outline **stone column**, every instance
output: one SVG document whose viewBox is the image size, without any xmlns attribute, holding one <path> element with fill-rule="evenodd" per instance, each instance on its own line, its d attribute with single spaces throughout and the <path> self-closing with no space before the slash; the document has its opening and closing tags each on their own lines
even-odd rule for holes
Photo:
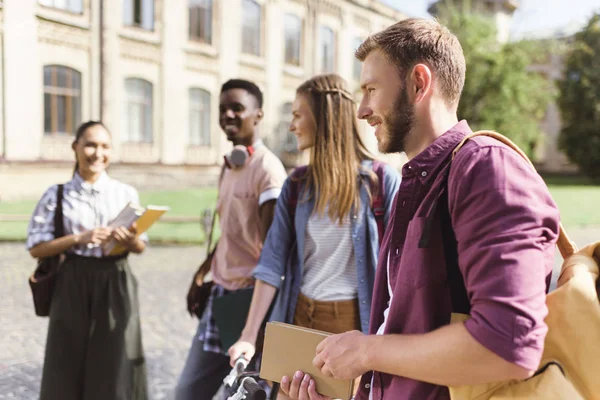
<svg viewBox="0 0 600 400">
<path fill-rule="evenodd" d="M 179 1 L 163 3 L 162 50 L 161 88 L 162 92 L 162 123 L 161 152 L 160 159 L 163 164 L 174 164 L 183 163 L 185 159 L 185 150 L 187 142 L 188 132 L 186 123 L 189 111 L 188 103 L 189 101 L 185 78 L 185 56 L 183 48 L 187 40 L 187 30 L 184 26 L 188 20 L 188 14 L 187 2 Z"/>
<path fill-rule="evenodd" d="M 123 101 L 124 83 L 121 75 L 120 66 L 120 49 L 119 32 L 122 25 L 122 1 L 118 0 L 104 0 L 104 35 L 103 46 L 104 54 L 102 68 L 102 72 L 103 77 L 102 82 L 103 87 L 102 108 L 103 113 L 101 117 L 113 136 L 113 160 L 117 161 L 119 159 L 121 139 L 124 135 L 123 129 L 124 125 L 123 116 Z"/>
<path fill-rule="evenodd" d="M 280 106 L 282 82 L 282 77 L 284 65 L 284 25 L 283 27 L 284 14 L 279 4 L 275 2 L 267 4 L 265 26 L 269 27 L 270 33 L 265 39 L 267 53 L 265 53 L 267 78 L 264 109 L 265 113 L 265 119 L 262 124 L 262 133 L 263 137 L 274 135 L 280 118 Z"/>
<path fill-rule="evenodd" d="M 4 106 L 5 128 L 6 158 L 10 160 L 30 160 L 39 159 L 41 152 L 41 141 L 43 133 L 43 71 L 39 56 L 37 36 L 36 0 L 4 0 L 4 84 L 5 102 Z"/>
</svg>

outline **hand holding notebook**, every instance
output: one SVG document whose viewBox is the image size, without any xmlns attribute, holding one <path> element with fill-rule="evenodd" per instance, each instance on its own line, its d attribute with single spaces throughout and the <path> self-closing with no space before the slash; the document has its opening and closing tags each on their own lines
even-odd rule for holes
<svg viewBox="0 0 600 400">
<path fill-rule="evenodd" d="M 328 333 L 278 322 L 271 322 L 267 324 L 261 366 L 260 377 L 275 382 L 280 382 L 282 376 L 293 377 L 296 371 L 301 371 L 309 375 L 316 382 L 316 391 L 322 395 L 346 400 L 352 398 L 354 379 L 339 380 L 328 377 L 321 373 L 312 363 L 318 345 L 331 334 Z"/>
<path fill-rule="evenodd" d="M 144 208 L 129 202 L 115 219 L 107 226 L 114 229 L 121 227 L 131 228 L 135 222 L 136 226 L 136 235 L 138 236 L 147 231 L 163 214 L 169 210 L 169 207 L 150 205 Z M 124 253 L 126 250 L 123 246 L 119 245 L 113 238 L 103 245 L 103 251 L 105 255 L 110 255 L 112 256 Z"/>
</svg>

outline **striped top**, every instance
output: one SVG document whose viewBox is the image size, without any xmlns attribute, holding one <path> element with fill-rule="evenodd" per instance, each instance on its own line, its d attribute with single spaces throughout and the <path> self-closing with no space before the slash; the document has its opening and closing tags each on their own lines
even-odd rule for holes
<svg viewBox="0 0 600 400">
<path fill-rule="evenodd" d="M 301 289 L 302 294 L 314 300 L 325 301 L 334 301 L 349 300 L 357 298 L 357 271 L 352 234 L 352 226 L 349 218 L 342 225 L 330 219 L 326 212 L 322 217 L 315 213 L 309 217 L 305 236 L 304 263 L 304 274 Z"/>
<path fill-rule="evenodd" d="M 64 235 L 79 234 L 89 230 L 108 225 L 121 211 L 130 202 L 139 205 L 139 196 L 137 190 L 131 186 L 110 178 L 105 172 L 93 185 L 84 181 L 77 172 L 72 180 L 64 184 L 63 212 L 64 228 Z M 53 185 L 46 191 L 37 205 L 31 218 L 28 229 L 26 246 L 28 250 L 41 243 L 54 240 L 54 215 L 55 211 L 58 185 Z M 83 243 L 70 248 L 67 252 L 83 256 L 100 258 L 103 256 L 101 246 L 88 246 Z M 148 241 L 146 234 L 141 234 L 141 240 Z"/>
</svg>

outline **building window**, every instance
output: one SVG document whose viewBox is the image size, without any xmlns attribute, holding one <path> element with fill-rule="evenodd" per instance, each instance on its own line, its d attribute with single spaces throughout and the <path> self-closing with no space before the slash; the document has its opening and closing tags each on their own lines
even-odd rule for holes
<svg viewBox="0 0 600 400">
<path fill-rule="evenodd" d="M 321 25 L 320 32 L 320 40 L 321 62 L 321 73 L 333 73 L 335 67 L 334 63 L 335 59 L 335 35 L 332 29 Z"/>
<path fill-rule="evenodd" d="M 45 66 L 43 70 L 44 78 L 44 130 L 45 134 L 73 134 L 81 122 L 81 73 L 73 69 L 67 67 L 54 65 L 52 66 Z"/>
<path fill-rule="evenodd" d="M 189 0 L 189 39 L 196 40 L 204 43 L 211 44 L 212 42 L 212 10 L 213 0 Z"/>
<path fill-rule="evenodd" d="M 261 22 L 261 8 L 259 4 L 252 0 L 243 0 L 243 15 L 242 38 L 242 52 L 248 54 L 260 56 Z"/>
<path fill-rule="evenodd" d="M 44 6 L 56 8 L 74 13 L 82 14 L 83 10 L 83 0 L 39 0 L 38 3 Z"/>
<path fill-rule="evenodd" d="M 301 45 L 302 35 L 302 22 L 300 18 L 291 14 L 286 14 L 284 19 L 285 51 L 285 63 L 291 65 L 299 66 L 300 64 Z"/>
<path fill-rule="evenodd" d="M 211 106 L 211 96 L 209 92 L 205 90 L 197 88 L 190 88 L 189 93 L 189 144 L 197 146 L 210 146 L 211 142 Z"/>
<path fill-rule="evenodd" d="M 359 81 L 361 75 L 362 65 L 361 61 L 354 57 L 353 72 L 353 76 L 356 81 Z M 360 37 L 355 37 L 354 39 L 353 48 L 354 53 L 359 48 L 363 41 Z"/>
<path fill-rule="evenodd" d="M 124 120 L 125 124 L 124 129 L 123 138 L 125 142 L 143 142 L 150 143 L 153 141 L 152 122 L 153 96 L 153 88 L 151 83 L 142 79 L 132 78 L 125 79 L 125 95 Z"/>
<path fill-rule="evenodd" d="M 281 146 L 281 150 L 285 152 L 292 153 L 298 153 L 297 145 L 297 141 L 295 135 L 290 130 L 290 125 L 292 121 L 292 111 L 293 107 L 292 103 L 284 103 L 281 107 L 281 119 L 279 125 L 279 134 Z"/>
<path fill-rule="evenodd" d="M 154 29 L 154 0 L 124 0 L 124 25 L 129 26 L 138 27 L 150 31 Z"/>
</svg>

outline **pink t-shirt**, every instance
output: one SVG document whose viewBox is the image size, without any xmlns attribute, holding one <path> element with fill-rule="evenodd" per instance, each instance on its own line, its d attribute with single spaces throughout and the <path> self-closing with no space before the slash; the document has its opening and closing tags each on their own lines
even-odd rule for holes
<svg viewBox="0 0 600 400">
<path fill-rule="evenodd" d="M 253 279 L 251 275 L 258 262 L 263 243 L 260 236 L 260 228 L 259 207 L 266 202 L 278 198 L 287 174 L 280 160 L 268 149 L 263 145 L 256 149 L 244 167 L 239 169 L 225 169 L 219 192 L 217 207 L 221 232 L 221 236 L 211 266 L 213 281 L 228 290 L 235 290 L 253 285 Z"/>
</svg>

